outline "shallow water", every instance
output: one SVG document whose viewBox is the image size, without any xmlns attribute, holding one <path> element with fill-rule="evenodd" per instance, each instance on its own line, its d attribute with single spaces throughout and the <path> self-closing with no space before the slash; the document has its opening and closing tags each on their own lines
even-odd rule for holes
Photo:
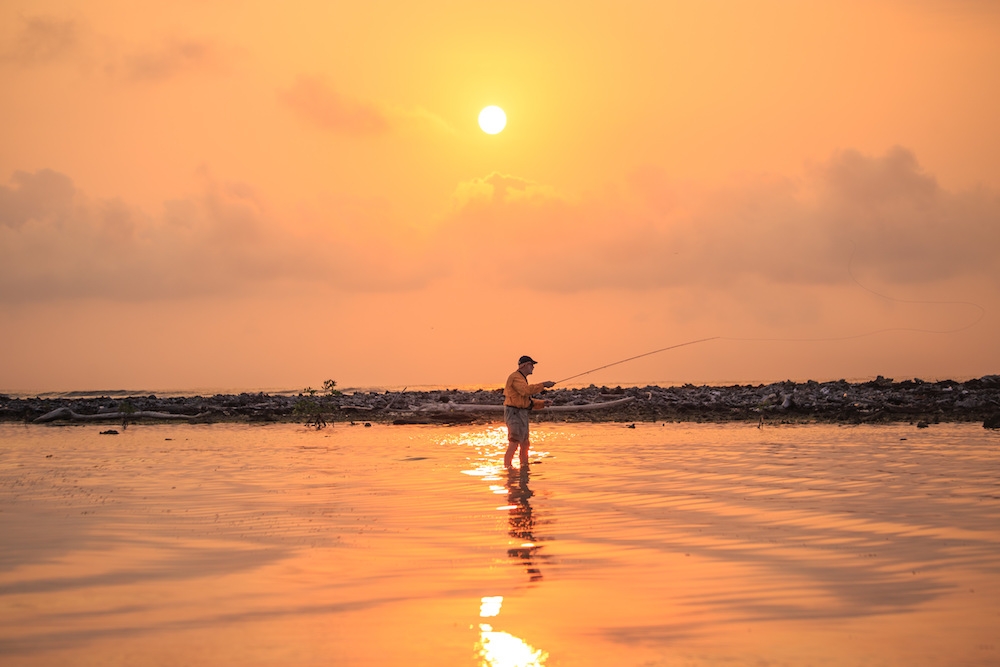
<svg viewBox="0 0 1000 667">
<path fill-rule="evenodd" d="M 503 427 L 342 426 L 317 432 L 290 425 L 133 426 L 119 436 L 101 436 L 95 426 L 30 427 L 0 423 L 0 664 L 13 665 L 585 665 L 997 665 L 1000 654 L 1000 435 L 975 425 L 844 427 L 825 425 L 763 428 L 744 425 L 536 424 L 530 470 L 502 471 Z"/>
</svg>

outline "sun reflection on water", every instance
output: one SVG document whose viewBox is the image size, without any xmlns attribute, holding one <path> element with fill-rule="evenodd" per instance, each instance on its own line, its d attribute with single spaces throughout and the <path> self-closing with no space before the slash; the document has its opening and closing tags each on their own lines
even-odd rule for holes
<svg viewBox="0 0 1000 667">
<path fill-rule="evenodd" d="M 484 618 L 497 616 L 499 614 L 503 600 L 503 596 L 494 596 L 492 597 L 483 597 L 481 600 L 480 617 Z"/>
<path fill-rule="evenodd" d="M 530 475 L 528 468 L 505 470 L 501 462 L 507 445 L 507 428 L 495 427 L 475 432 L 468 432 L 446 442 L 470 447 L 473 451 L 468 457 L 470 467 L 461 472 L 466 475 L 480 478 L 487 484 L 489 493 L 496 495 L 505 495 L 508 503 L 495 508 L 508 513 L 508 557 L 524 566 L 532 583 L 541 581 L 541 574 L 536 565 L 539 548 L 534 531 L 538 522 L 529 500 L 534 495 L 528 486 Z M 548 659 L 548 653 L 505 631 L 497 630 L 489 623 L 480 623 L 476 650 L 482 667 L 542 667 Z M 500 614 L 504 598 L 500 596 L 487 596 L 480 599 L 480 619 L 493 619 Z M 536 449 L 531 453 L 536 462 L 546 457 L 547 453 Z"/>
<path fill-rule="evenodd" d="M 504 469 L 502 462 L 504 453 L 508 444 L 506 427 L 489 427 L 479 431 L 464 432 L 454 437 L 443 439 L 442 444 L 467 446 L 476 452 L 467 458 L 473 467 L 462 471 L 466 475 L 480 477 L 487 481 L 494 482 L 502 480 Z M 553 435 L 545 432 L 532 433 L 532 447 L 531 456 L 533 461 L 537 462 L 549 456 L 549 452 L 539 449 L 539 445 Z M 496 485 L 492 485 L 491 490 L 496 493 L 502 493 Z"/>
<path fill-rule="evenodd" d="M 467 432 L 463 433 L 453 440 L 447 441 L 451 444 L 459 444 L 472 448 L 476 453 L 468 458 L 473 467 L 462 471 L 466 475 L 479 477 L 488 482 L 497 482 L 502 480 L 501 474 L 503 470 L 502 460 L 507 444 L 507 433 L 505 427 L 492 427 L 476 432 Z M 503 493 L 503 487 L 493 484 L 490 488 L 495 492 Z"/>
<path fill-rule="evenodd" d="M 535 648 L 520 638 L 506 632 L 494 630 L 490 624 L 480 623 L 480 637 L 477 644 L 478 654 L 481 658 L 481 667 L 541 667 L 545 663 L 549 655 L 544 651 Z M 480 608 L 480 617 L 496 617 L 500 612 L 503 596 L 482 597 Z"/>
<path fill-rule="evenodd" d="M 532 582 L 538 582 L 543 578 L 536 561 L 543 556 L 537 553 L 541 547 L 535 534 L 536 527 L 540 524 L 530 500 L 535 494 L 529 487 L 530 471 L 528 466 L 506 470 L 500 465 L 506 446 L 506 428 L 494 427 L 480 431 L 463 433 L 448 442 L 472 448 L 477 454 L 468 457 L 475 467 L 461 471 L 467 475 L 479 477 L 489 484 L 489 492 L 496 495 L 507 495 L 507 504 L 495 507 L 497 511 L 507 512 L 509 527 L 508 556 L 522 563 Z M 549 453 L 535 450 L 536 461 L 545 458 Z"/>
<path fill-rule="evenodd" d="M 482 659 L 481 667 L 540 667 L 545 664 L 548 654 L 540 649 L 536 649 L 519 638 L 505 632 L 494 631 L 489 624 L 480 624 L 480 631 L 479 654 Z"/>
</svg>

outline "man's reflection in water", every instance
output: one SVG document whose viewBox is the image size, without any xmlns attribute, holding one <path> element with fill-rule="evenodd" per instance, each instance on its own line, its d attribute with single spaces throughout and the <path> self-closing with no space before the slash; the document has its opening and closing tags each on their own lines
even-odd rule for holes
<svg viewBox="0 0 1000 667">
<path fill-rule="evenodd" d="M 515 542 L 515 546 L 508 549 L 508 557 L 521 559 L 532 582 L 542 580 L 542 575 L 535 562 L 542 557 L 536 552 L 540 549 L 535 534 L 535 528 L 538 521 L 533 512 L 529 499 L 534 495 L 528 485 L 530 472 L 527 466 L 523 466 L 519 469 L 508 469 L 506 485 L 509 510 L 509 535 Z"/>
</svg>

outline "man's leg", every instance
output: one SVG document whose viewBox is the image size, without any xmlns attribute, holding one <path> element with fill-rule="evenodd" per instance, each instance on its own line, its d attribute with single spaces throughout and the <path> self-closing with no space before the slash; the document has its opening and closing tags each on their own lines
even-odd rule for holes
<svg viewBox="0 0 1000 667">
<path fill-rule="evenodd" d="M 522 468 L 528 464 L 529 448 L 530 441 L 527 439 L 520 443 L 520 453 L 519 458 Z"/>
<path fill-rule="evenodd" d="M 513 456 L 518 447 L 520 443 L 516 440 L 510 437 L 508 446 L 504 458 L 504 464 L 505 468 L 511 468 L 512 464 Z"/>
<path fill-rule="evenodd" d="M 528 410 L 506 406 L 504 414 L 508 432 L 508 447 L 504 457 L 504 464 L 506 468 L 511 468 L 514 454 L 520 445 L 522 453 L 521 461 L 526 463 L 527 457 L 528 438 L 529 430 Z"/>
</svg>

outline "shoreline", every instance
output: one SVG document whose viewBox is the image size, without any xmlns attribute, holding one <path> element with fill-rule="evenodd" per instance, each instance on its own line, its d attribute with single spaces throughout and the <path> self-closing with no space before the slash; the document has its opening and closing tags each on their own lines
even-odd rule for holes
<svg viewBox="0 0 1000 667">
<path fill-rule="evenodd" d="M 1000 375 L 990 375 L 962 382 L 947 380 L 929 382 L 918 379 L 898 381 L 881 377 L 865 382 L 782 382 L 754 385 L 710 386 L 706 385 L 609 387 L 592 385 L 580 388 L 546 390 L 542 395 L 562 410 L 535 412 L 532 420 L 554 422 L 721 422 L 862 424 L 867 423 L 914 423 L 920 426 L 944 422 L 981 422 L 988 428 L 1000 428 Z M 496 408 L 502 404 L 502 389 L 478 390 L 443 389 L 428 391 L 396 391 L 296 395 L 256 393 L 158 397 L 153 394 L 80 398 L 25 398 L 0 395 L 0 421 L 49 424 L 91 422 L 128 424 L 154 422 L 208 423 L 231 422 L 258 423 L 276 422 L 309 424 L 318 427 L 340 423 L 427 424 L 489 423 L 503 421 Z M 607 408 L 574 412 L 572 407 L 613 401 L 627 397 L 633 400 Z"/>
</svg>

